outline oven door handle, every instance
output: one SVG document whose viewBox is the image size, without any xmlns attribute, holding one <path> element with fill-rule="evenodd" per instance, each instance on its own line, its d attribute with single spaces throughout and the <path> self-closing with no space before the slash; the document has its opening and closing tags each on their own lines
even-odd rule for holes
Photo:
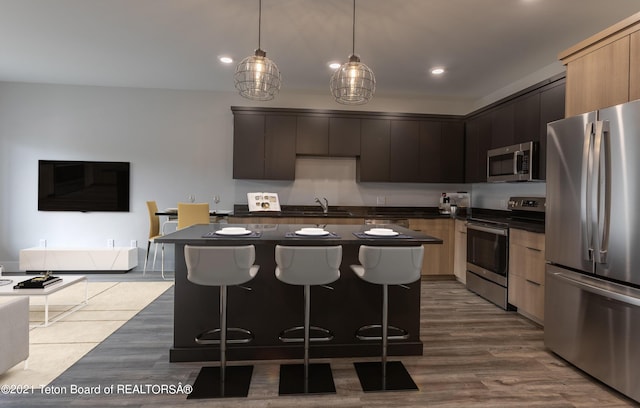
<svg viewBox="0 0 640 408">
<path fill-rule="evenodd" d="M 470 229 L 485 232 L 492 234 L 504 236 L 508 236 L 508 231 L 505 229 L 498 229 L 484 226 L 470 223 L 467 223 L 467 228 Z"/>
</svg>

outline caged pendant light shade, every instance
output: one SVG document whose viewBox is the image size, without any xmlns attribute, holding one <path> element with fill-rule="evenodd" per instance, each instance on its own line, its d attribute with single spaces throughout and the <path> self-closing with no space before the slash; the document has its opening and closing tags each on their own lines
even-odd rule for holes
<svg viewBox="0 0 640 408">
<path fill-rule="evenodd" d="M 234 76 L 235 88 L 239 91 L 240 95 L 248 99 L 259 101 L 265 101 L 272 100 L 279 91 L 281 86 L 282 81 L 280 71 L 275 63 L 266 57 L 266 52 L 260 48 L 261 26 L 261 10 L 262 0 L 259 1 L 258 49 L 255 50 L 255 54 L 247 57 L 238 64 Z"/>
<path fill-rule="evenodd" d="M 359 56 L 355 55 L 355 0 L 353 0 L 353 48 L 349 61 L 336 70 L 332 76 L 330 82 L 330 88 L 335 101 L 342 104 L 354 105 L 367 104 L 371 99 L 375 91 L 376 81 L 373 71 L 366 65 L 360 62 Z"/>
</svg>

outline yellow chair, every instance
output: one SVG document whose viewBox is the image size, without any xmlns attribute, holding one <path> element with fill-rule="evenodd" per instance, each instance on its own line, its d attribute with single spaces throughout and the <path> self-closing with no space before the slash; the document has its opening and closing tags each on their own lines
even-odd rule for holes
<svg viewBox="0 0 640 408">
<path fill-rule="evenodd" d="M 209 224 L 210 220 L 209 203 L 178 203 L 178 222 L 177 229 L 179 230 L 197 224 Z"/>
<path fill-rule="evenodd" d="M 160 231 L 160 222 L 158 214 L 157 216 L 158 209 L 156 201 L 146 201 L 147 206 L 149 215 L 149 235 L 147 249 L 144 266 L 143 273 L 143 277 L 146 273 L 146 271 L 151 244 L 154 243 L 154 251 L 153 268 L 155 268 L 155 264 L 156 260 L 158 243 L 155 242 L 155 239 L 160 237 L 163 235 Z M 164 274 L 164 244 L 162 244 L 162 278 L 165 279 Z"/>
</svg>

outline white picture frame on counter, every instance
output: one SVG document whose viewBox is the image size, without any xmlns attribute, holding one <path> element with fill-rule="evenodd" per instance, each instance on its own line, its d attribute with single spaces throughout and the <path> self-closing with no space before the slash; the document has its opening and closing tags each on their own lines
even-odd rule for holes
<svg viewBox="0 0 640 408">
<path fill-rule="evenodd" d="M 278 212 L 281 211 L 278 195 L 277 193 L 261 192 L 252 192 L 247 194 L 248 206 L 249 212 L 268 211 L 274 211 Z"/>
</svg>

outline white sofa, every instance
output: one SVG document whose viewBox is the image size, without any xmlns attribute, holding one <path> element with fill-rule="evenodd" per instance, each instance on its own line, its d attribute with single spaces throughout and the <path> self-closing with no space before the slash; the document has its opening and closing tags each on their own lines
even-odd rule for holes
<svg viewBox="0 0 640 408">
<path fill-rule="evenodd" d="M 0 299 L 0 375 L 22 361 L 28 360 L 29 352 L 29 297 L 21 297 L 4 298 Z"/>
</svg>

